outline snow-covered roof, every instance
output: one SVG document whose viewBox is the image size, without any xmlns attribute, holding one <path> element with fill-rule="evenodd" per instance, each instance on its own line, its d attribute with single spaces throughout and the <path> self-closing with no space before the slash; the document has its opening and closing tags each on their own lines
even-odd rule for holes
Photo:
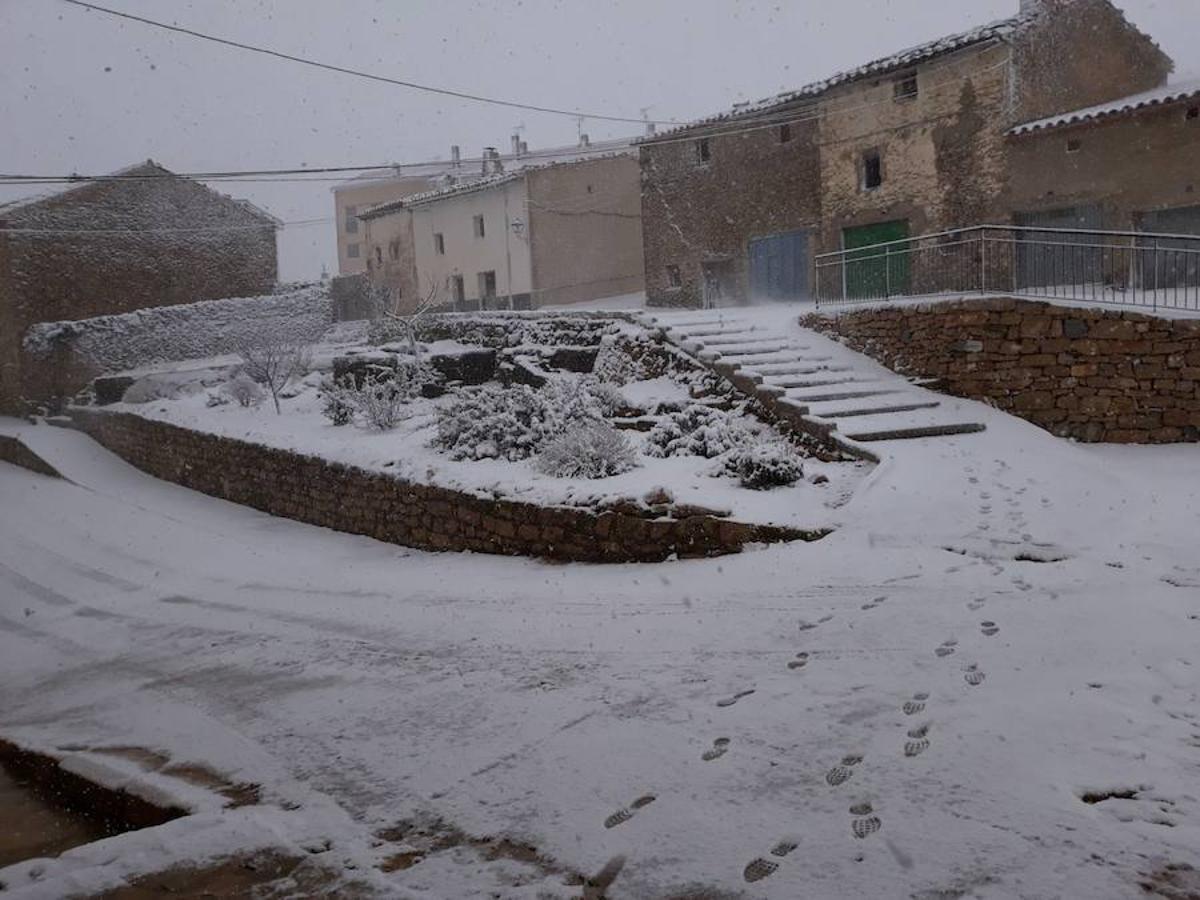
<svg viewBox="0 0 1200 900">
<path fill-rule="evenodd" d="M 125 177 L 136 176 L 170 177 L 192 181 L 197 185 L 220 199 L 236 206 L 247 214 L 276 226 L 283 225 L 280 220 L 248 200 L 236 198 L 213 189 L 199 181 L 174 173 L 152 160 L 147 160 L 98 177 L 89 177 L 59 185 L 33 195 L 0 204 L 0 217 L 30 210 L 48 201 L 59 198 L 89 186 L 112 183 Z"/>
<path fill-rule="evenodd" d="M 607 143 L 619 145 L 615 151 L 605 146 L 606 152 L 595 152 L 585 157 L 570 159 L 553 159 L 549 162 L 537 151 L 519 159 L 518 163 L 525 161 L 526 165 L 520 165 L 516 170 L 463 180 L 441 187 L 374 205 L 358 213 L 357 217 L 361 219 L 371 219 L 398 211 L 461 195 L 490 189 L 523 178 L 530 172 L 600 159 L 608 159 L 631 154 L 633 150 L 631 143 L 627 140 Z M 600 145 L 591 145 L 593 152 Z"/>
<path fill-rule="evenodd" d="M 362 187 L 364 182 L 382 184 L 417 177 L 435 177 L 444 176 L 465 179 L 473 176 L 479 181 L 480 165 L 478 158 L 469 162 L 464 160 L 456 167 L 451 160 L 411 164 L 398 163 L 391 167 L 367 170 L 332 187 L 333 192 Z M 593 142 L 585 146 L 578 144 L 547 148 L 536 148 L 520 154 L 501 154 L 497 157 L 506 172 L 557 162 L 571 162 L 598 156 L 631 151 L 635 142 L 635 138 L 620 138 Z"/>
<path fill-rule="evenodd" d="M 1025 22 L 1033 13 L 1022 13 L 1017 15 L 912 47 L 841 72 L 799 88 L 750 102 L 739 103 L 724 111 L 638 140 L 638 144 L 650 144 L 667 136 L 700 127 L 753 116 L 796 101 L 815 97 L 836 86 L 864 78 L 906 68 L 933 58 L 978 44 L 1006 38 Z"/>
<path fill-rule="evenodd" d="M 1148 91 L 1100 104 L 1017 125 L 1008 132 L 1012 135 L 1020 135 L 1093 121 L 1171 103 L 1200 98 L 1200 79 L 1191 81 L 1170 84 Z"/>
</svg>

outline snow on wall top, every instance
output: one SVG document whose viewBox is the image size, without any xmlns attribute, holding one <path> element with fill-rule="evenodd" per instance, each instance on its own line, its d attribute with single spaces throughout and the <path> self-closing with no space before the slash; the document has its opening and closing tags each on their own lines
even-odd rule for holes
<svg viewBox="0 0 1200 900">
<path fill-rule="evenodd" d="M 1006 38 L 1024 24 L 1035 13 L 1025 11 L 1015 16 L 996 21 L 903 50 L 896 53 L 835 74 L 802 87 L 750 102 L 739 103 L 722 112 L 636 140 L 637 144 L 651 144 L 665 137 L 699 127 L 752 116 L 798 100 L 815 97 L 838 85 L 914 65 L 932 58 L 982 43 Z"/>
<path fill-rule="evenodd" d="M 104 372 L 121 371 L 159 362 L 204 358 L 236 352 L 241 345 L 268 334 L 298 341 L 316 341 L 332 324 L 332 303 L 327 286 L 307 285 L 285 293 L 246 298 L 232 298 L 144 309 L 124 314 L 102 316 L 80 320 L 39 323 L 30 327 L 24 338 L 24 349 L 34 356 L 44 356 L 55 350 L 68 349 Z"/>
<path fill-rule="evenodd" d="M 1181 101 L 1200 98 L 1200 79 L 1170 84 L 1148 91 L 1100 104 L 1017 125 L 1008 131 L 1009 135 L 1019 135 L 1092 121 Z"/>
</svg>

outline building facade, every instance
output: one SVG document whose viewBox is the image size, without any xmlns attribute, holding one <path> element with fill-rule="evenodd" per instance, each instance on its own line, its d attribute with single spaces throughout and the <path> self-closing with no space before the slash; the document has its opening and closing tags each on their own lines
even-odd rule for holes
<svg viewBox="0 0 1200 900">
<path fill-rule="evenodd" d="M 462 309 L 493 308 L 528 308 L 587 300 L 640 291 L 643 285 L 640 173 L 637 160 L 628 152 L 596 158 L 526 167 L 514 172 L 495 171 L 476 181 L 457 184 L 370 209 L 360 215 L 372 284 L 386 292 L 396 310 L 409 311 L 428 300 Z"/>
<path fill-rule="evenodd" d="M 1023 0 L 1017 16 L 917 47 L 788 93 L 734 109 L 640 142 L 647 297 L 651 305 L 703 306 L 743 303 L 753 299 L 805 299 L 813 290 L 813 255 L 974 224 L 1012 221 L 1011 178 L 1015 170 L 1009 131 L 1019 123 L 1163 86 L 1173 63 L 1108 0 Z"/>
<path fill-rule="evenodd" d="M 21 338 L 32 323 L 69 320 L 226 297 L 253 296 L 269 293 L 277 281 L 276 219 L 245 201 L 232 199 L 150 161 L 53 195 L 0 205 L 0 407 L 16 412 L 24 392 L 21 379 Z"/>
</svg>

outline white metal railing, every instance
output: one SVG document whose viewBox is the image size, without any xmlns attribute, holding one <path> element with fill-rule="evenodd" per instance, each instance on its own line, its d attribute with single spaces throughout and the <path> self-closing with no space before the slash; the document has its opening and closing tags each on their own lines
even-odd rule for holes
<svg viewBox="0 0 1200 900">
<path fill-rule="evenodd" d="M 1200 311 L 1200 236 L 1132 231 L 1076 230 L 1030 226 L 980 225 L 825 253 L 815 257 L 815 294 L 818 307 L 924 296 L 972 293 L 1001 293 L 1044 299 L 1063 299 L 1159 309 Z"/>
</svg>

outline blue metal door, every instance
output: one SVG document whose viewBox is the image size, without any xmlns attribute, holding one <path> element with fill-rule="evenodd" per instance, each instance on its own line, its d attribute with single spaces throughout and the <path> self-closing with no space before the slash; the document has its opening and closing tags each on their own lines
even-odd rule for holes
<svg viewBox="0 0 1200 900">
<path fill-rule="evenodd" d="M 750 296 L 752 300 L 799 300 L 809 297 L 809 266 L 808 235 L 807 231 L 793 231 L 752 239 L 749 243 Z"/>
</svg>

